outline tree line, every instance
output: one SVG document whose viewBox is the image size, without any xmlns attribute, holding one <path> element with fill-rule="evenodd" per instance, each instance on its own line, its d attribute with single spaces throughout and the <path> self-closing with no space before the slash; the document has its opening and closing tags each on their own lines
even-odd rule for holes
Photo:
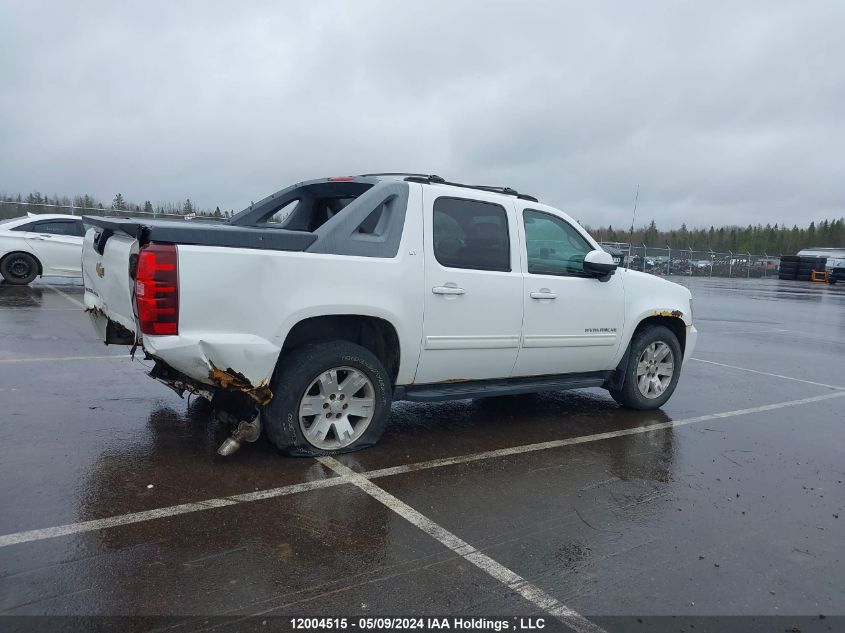
<svg viewBox="0 0 845 633">
<path fill-rule="evenodd" d="M 647 225 L 635 229 L 632 236 L 630 229 L 615 229 L 611 226 L 594 229 L 585 227 L 598 241 L 631 243 L 638 246 L 644 244 L 649 247 L 688 249 L 706 251 L 763 254 L 793 254 L 804 248 L 819 247 L 845 247 L 845 218 L 811 221 L 807 227 L 765 224 L 749 225 L 745 227 L 733 225 L 716 227 L 689 229 L 685 223 L 678 229 L 660 230 L 653 220 Z"/>
<path fill-rule="evenodd" d="M 38 213 L 68 213 L 73 206 L 75 215 L 85 214 L 96 215 L 99 213 L 123 212 L 127 214 L 138 213 L 158 215 L 194 215 L 218 218 L 227 218 L 235 214 L 233 210 L 221 211 L 220 207 L 210 208 L 201 208 L 188 198 L 181 202 L 161 202 L 154 204 L 148 200 L 141 203 L 126 200 L 122 193 L 117 193 L 110 202 L 105 203 L 101 200 L 88 194 L 71 196 L 43 195 L 37 191 L 25 195 L 21 194 L 9 195 L 0 193 L 0 218 L 17 217 L 27 212 Z"/>
</svg>

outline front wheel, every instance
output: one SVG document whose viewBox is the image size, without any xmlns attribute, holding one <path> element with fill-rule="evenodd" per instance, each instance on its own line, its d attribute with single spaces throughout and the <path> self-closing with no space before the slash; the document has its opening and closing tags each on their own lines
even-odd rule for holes
<svg viewBox="0 0 845 633">
<path fill-rule="evenodd" d="M 263 417 L 268 438 L 282 451 L 295 456 L 329 455 L 355 451 L 375 444 L 381 436 L 390 412 L 392 393 L 390 378 L 380 361 L 368 350 L 349 341 L 335 340 L 308 344 L 284 354 L 272 379 L 273 400 L 264 408 Z"/>
<path fill-rule="evenodd" d="M 609 389 L 611 396 L 619 403 L 629 408 L 640 410 L 648 410 L 660 408 L 672 395 L 678 382 L 682 360 L 682 355 L 679 343 L 675 334 L 665 326 L 650 326 L 637 332 L 632 341 L 623 386 L 619 389 Z"/>
</svg>

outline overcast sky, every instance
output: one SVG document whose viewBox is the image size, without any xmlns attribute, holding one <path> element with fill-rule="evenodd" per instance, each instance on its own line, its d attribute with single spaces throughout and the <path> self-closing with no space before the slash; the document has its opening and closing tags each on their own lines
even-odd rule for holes
<svg viewBox="0 0 845 633">
<path fill-rule="evenodd" d="M 845 2 L 580 2 L 266 2 L 0 2 L 0 192 L 92 193 L 109 201 L 117 191 L 137 202 L 191 199 L 201 205 L 236 210 L 296 181 L 317 177 L 393 170 L 432 173 L 463 182 L 506 185 L 534 194 L 590 225 L 629 225 L 635 188 L 640 183 L 639 224 L 654 218 L 662 228 L 730 223 L 799 223 L 845 213 Z"/>
</svg>

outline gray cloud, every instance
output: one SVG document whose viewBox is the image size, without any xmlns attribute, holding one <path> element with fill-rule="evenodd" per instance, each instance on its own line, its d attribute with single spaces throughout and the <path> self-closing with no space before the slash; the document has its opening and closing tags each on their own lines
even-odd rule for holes
<svg viewBox="0 0 845 633">
<path fill-rule="evenodd" d="M 771 222 L 801 223 L 844 214 L 845 76 L 840 65 L 845 56 L 845 6 L 835 3 L 530 3 L 452 2 L 430 3 L 313 2 L 303 3 L 44 3 L 20 1 L 0 6 L 4 32 L 0 49 L 0 190 L 95 194 L 107 200 L 119 190 L 129 199 L 174 200 L 189 196 L 201 205 L 237 209 L 296 180 L 329 175 L 394 169 L 436 173 L 458 180 L 508 185 L 533 193 L 589 224 L 628 224 L 635 185 L 641 184 L 640 217 L 665 226 Z"/>
</svg>

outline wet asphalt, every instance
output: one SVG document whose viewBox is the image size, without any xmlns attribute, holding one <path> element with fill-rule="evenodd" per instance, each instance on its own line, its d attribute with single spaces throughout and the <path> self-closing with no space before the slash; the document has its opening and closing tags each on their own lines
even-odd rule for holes
<svg viewBox="0 0 845 633">
<path fill-rule="evenodd" d="M 554 598 L 610 631 L 626 628 L 612 616 L 807 616 L 821 624 L 845 613 L 845 399 L 834 395 L 845 391 L 845 286 L 769 280 L 679 279 L 693 291 L 699 343 L 672 399 L 658 412 L 621 410 L 601 389 L 438 404 L 397 403 L 379 446 L 337 459 L 357 472 L 374 473 L 374 483 Z M 175 515 L 0 546 L 0 616 L 173 616 L 167 626 L 198 628 L 220 624 L 189 616 L 312 615 L 537 615 L 542 610 L 354 486 L 342 484 Z M 338 475 L 316 460 L 281 457 L 264 439 L 225 459 L 214 452 L 228 431 L 212 422 L 202 401 L 182 399 L 145 375 L 150 363 L 127 358 L 128 349 L 100 344 L 79 304 L 83 288 L 77 283 L 50 278 L 23 289 L 0 284 L 0 536 L 334 478 Z M 553 441 L 572 440 L 570 444 L 417 468 L 407 465 Z"/>
</svg>

